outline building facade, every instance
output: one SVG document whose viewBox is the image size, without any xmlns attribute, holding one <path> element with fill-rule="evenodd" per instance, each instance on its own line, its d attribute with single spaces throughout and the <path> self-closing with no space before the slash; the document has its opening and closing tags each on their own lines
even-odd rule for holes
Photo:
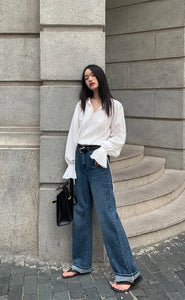
<svg viewBox="0 0 185 300">
<path fill-rule="evenodd" d="M 31 0 L 19 1 L 1 0 L 0 50 L 0 158 L 0 221 L 1 250 L 17 253 L 30 253 L 44 259 L 71 260 L 71 227 L 57 228 L 55 224 L 55 207 L 47 204 L 56 197 L 56 188 L 61 181 L 66 165 L 64 159 L 65 142 L 74 107 L 78 99 L 82 69 L 89 63 L 95 63 L 105 68 L 113 94 L 124 106 L 127 125 L 127 144 L 144 145 L 146 154 L 165 157 L 167 166 L 174 169 L 185 169 L 184 80 L 184 19 L 185 9 L 183 0 L 158 0 L 154 1 L 142 0 L 106 0 L 85 1 L 63 0 Z M 94 260 L 103 261 L 104 253 L 102 240 L 98 225 L 96 225 L 94 235 Z M 96 215 L 93 222 L 97 224 Z"/>
</svg>

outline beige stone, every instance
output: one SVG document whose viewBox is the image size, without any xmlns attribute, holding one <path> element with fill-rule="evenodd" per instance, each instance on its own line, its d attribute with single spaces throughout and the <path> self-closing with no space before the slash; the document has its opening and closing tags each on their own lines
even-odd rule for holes
<svg viewBox="0 0 185 300">
<path fill-rule="evenodd" d="M 40 98 L 39 100 L 40 92 L 40 87 L 36 86 L 0 86 L 0 126 L 39 126 L 40 112 Z"/>
<path fill-rule="evenodd" d="M 106 33 L 107 35 L 114 34 L 126 33 L 127 31 L 127 9 L 123 7 L 124 8 L 120 7 L 113 10 L 107 10 L 106 15 Z"/>
<path fill-rule="evenodd" d="M 41 78 L 44 80 L 77 80 L 81 79 L 82 71 L 86 65 L 91 64 L 97 64 L 104 68 L 105 58 L 104 52 L 105 44 L 104 33 L 100 32 L 41 32 Z"/>
<path fill-rule="evenodd" d="M 149 0 L 123 0 L 125 1 L 121 0 L 107 0 L 106 2 L 106 6 L 109 10 L 109 8 L 113 8 L 117 7 L 126 6 L 128 5 L 146 2 Z"/>
<path fill-rule="evenodd" d="M 39 39 L 37 38 L 11 38 L 7 39 L 2 37 L 0 40 L 0 81 L 35 81 L 40 80 L 40 68 L 39 59 L 40 54 Z"/>
<path fill-rule="evenodd" d="M 143 62 L 129 63 L 128 68 L 128 87 L 131 88 L 175 88 L 184 86 L 184 59 L 175 59 L 173 60 L 159 60 L 155 61 Z"/>
<path fill-rule="evenodd" d="M 40 23 L 46 25 L 44 24 L 75 25 L 105 25 L 105 0 L 93 0 L 95 1 L 87 0 L 86 1 L 80 0 L 76 1 L 76 0 L 56 0 L 53 3 L 53 0 L 40 0 L 40 12 L 41 18 Z"/>
<path fill-rule="evenodd" d="M 185 151 L 181 149 L 170 149 L 153 147 L 145 146 L 145 155 L 162 157 L 166 158 L 166 162 L 165 167 L 169 169 L 178 169 L 180 170 L 185 169 L 185 158 L 184 160 Z"/>
<path fill-rule="evenodd" d="M 112 92 L 113 96 L 121 102 L 124 108 L 125 116 L 128 117 L 134 117 L 132 116 L 139 117 L 154 117 L 155 113 L 155 96 L 154 91 L 145 91 L 141 90 L 141 91 L 137 90 L 133 91 L 123 90 L 115 90 Z"/>
<path fill-rule="evenodd" d="M 64 180 L 63 179 L 62 177 L 67 166 L 64 159 L 65 152 L 66 136 L 54 136 L 56 135 L 51 136 L 45 135 L 47 136 L 41 136 L 40 145 L 40 180 L 41 182 L 50 183 L 60 183 Z"/>
<path fill-rule="evenodd" d="M 0 218 L 1 222 L 0 231 L 1 240 L 0 249 L 13 253 L 18 252 L 19 254 L 27 252 L 35 255 L 37 254 L 38 232 L 38 203 L 39 181 L 39 153 L 38 149 L 0 149 L 0 168 L 1 172 L 0 177 Z"/>
<path fill-rule="evenodd" d="M 184 54 L 184 31 L 183 29 L 173 30 L 164 31 L 160 31 L 156 33 L 156 58 L 160 58 L 177 57 L 182 57 Z"/>
<path fill-rule="evenodd" d="M 122 89 L 127 88 L 127 64 L 125 63 L 121 64 L 112 63 L 114 64 L 107 64 L 106 67 L 106 73 L 109 85 L 111 89 Z"/>
<path fill-rule="evenodd" d="M 128 32 L 144 31 L 158 29 L 162 29 L 178 27 L 184 25 L 184 0 L 174 0 L 160 1 L 151 1 L 147 3 L 143 3 L 135 5 L 128 7 Z"/>
<path fill-rule="evenodd" d="M 1 21 L 0 32 L 3 33 L 37 33 L 40 31 L 39 12 L 39 0 L 23 0 L 25 1 L 19 0 L 14 1 L 10 0 L 1 0 L 0 7 L 1 5 Z"/>
<path fill-rule="evenodd" d="M 132 144 L 139 144 L 156 147 L 176 149 L 183 149 L 183 121 L 175 120 L 169 120 L 147 119 L 129 118 L 126 120 L 127 128 L 127 143 Z"/>
<path fill-rule="evenodd" d="M 79 95 L 80 87 L 62 87 L 46 86 L 42 86 L 41 89 L 41 115 L 40 126 L 41 130 L 67 131 L 69 129 L 72 117 L 76 103 L 79 101 Z"/>
<path fill-rule="evenodd" d="M 22 129 L 22 132 L 17 131 L 16 128 L 11 128 L 11 132 L 9 129 L 3 128 L 4 129 L 1 133 L 1 129 L 0 132 L 0 146 L 5 147 L 39 147 L 40 143 L 40 134 L 38 131 L 38 130 L 34 132 L 30 130 L 30 132 L 28 131 L 24 131 L 24 129 Z"/>
<path fill-rule="evenodd" d="M 154 59 L 155 57 L 155 33 L 151 32 L 153 33 L 144 33 L 128 35 L 123 35 L 107 36 L 106 43 L 106 59 L 107 63 L 110 62 L 121 62 L 128 61 L 141 60 Z"/>
<path fill-rule="evenodd" d="M 177 91 L 169 90 L 167 91 L 163 90 L 161 91 L 156 91 L 155 94 L 155 117 L 158 118 L 167 118 L 180 119 L 184 118 L 183 107 L 184 109 L 184 91 L 182 90 Z"/>
</svg>

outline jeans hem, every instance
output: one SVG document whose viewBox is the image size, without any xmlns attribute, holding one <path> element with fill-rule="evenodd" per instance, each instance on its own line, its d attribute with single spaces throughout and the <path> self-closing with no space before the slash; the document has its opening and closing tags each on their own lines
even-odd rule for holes
<svg viewBox="0 0 185 300">
<path fill-rule="evenodd" d="M 130 281 L 134 280 L 140 275 L 140 271 L 139 271 L 135 274 L 130 276 L 128 275 L 115 275 L 115 281 L 117 282 L 126 281 Z"/>
<path fill-rule="evenodd" d="M 72 265 L 72 269 L 75 270 L 80 273 L 88 273 L 92 272 L 92 268 L 82 268 L 78 267 L 73 264 Z"/>
</svg>

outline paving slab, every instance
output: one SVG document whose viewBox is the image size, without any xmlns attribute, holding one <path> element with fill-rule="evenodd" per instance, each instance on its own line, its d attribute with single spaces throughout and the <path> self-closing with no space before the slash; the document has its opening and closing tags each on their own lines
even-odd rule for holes
<svg viewBox="0 0 185 300">
<path fill-rule="evenodd" d="M 147 299 L 152 300 L 180 300 L 185 299 L 185 232 L 173 238 L 164 241 L 152 246 L 138 249 L 133 253 L 135 260 L 139 267 L 144 280 L 135 288 L 128 293 L 117 293 L 110 289 L 110 281 L 114 281 L 114 275 L 109 263 L 97 263 L 93 265 L 93 273 L 80 276 L 74 278 L 68 279 L 62 279 L 62 269 L 67 266 L 64 262 L 60 264 L 53 262 L 42 262 L 35 258 L 31 259 L 20 255 L 14 256 L 5 253 L 0 253 L 0 300 L 102 300 L 143 300 Z"/>
</svg>

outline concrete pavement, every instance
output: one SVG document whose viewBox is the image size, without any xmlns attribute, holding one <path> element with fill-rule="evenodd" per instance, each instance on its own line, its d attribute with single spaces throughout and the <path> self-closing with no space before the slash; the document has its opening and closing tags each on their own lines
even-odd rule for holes
<svg viewBox="0 0 185 300">
<path fill-rule="evenodd" d="M 143 300 L 147 299 L 152 300 L 185 300 L 185 232 L 169 240 L 167 240 L 151 247 L 137 250 L 134 254 L 135 259 L 139 267 L 144 280 L 138 286 L 128 293 L 116 293 L 111 290 L 109 282 L 114 280 L 113 272 L 108 263 L 93 264 L 93 273 L 81 276 L 77 276 L 71 279 L 64 280 L 61 275 L 63 270 L 69 265 L 43 262 L 33 258 L 21 256 L 12 256 L 5 253 L 0 253 L 0 300 L 78 300 L 139 300 Z"/>
</svg>

